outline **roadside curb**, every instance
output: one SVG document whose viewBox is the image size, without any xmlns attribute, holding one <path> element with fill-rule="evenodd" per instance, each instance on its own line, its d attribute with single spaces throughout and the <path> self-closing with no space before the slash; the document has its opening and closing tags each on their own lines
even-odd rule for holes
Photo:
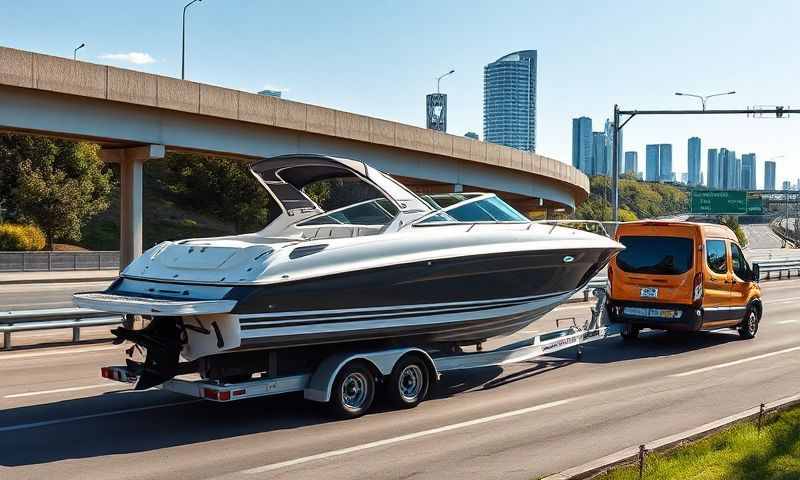
<svg viewBox="0 0 800 480">
<path fill-rule="evenodd" d="M 649 452 L 668 450 L 688 442 L 700 439 L 720 430 L 739 422 L 757 418 L 760 412 L 760 407 L 754 407 L 744 411 L 671 436 L 663 437 L 645 444 Z M 604 472 L 613 467 L 633 461 L 639 456 L 639 446 L 636 445 L 575 467 L 570 468 L 561 472 L 544 477 L 540 480 L 577 480 L 588 479 Z M 776 412 L 800 404 L 800 393 L 772 402 L 766 403 L 764 413 Z"/>
<path fill-rule="evenodd" d="M 0 285 L 17 285 L 36 284 L 59 283 L 82 283 L 87 282 L 112 281 L 118 277 L 117 275 L 105 275 L 107 276 L 83 277 L 65 277 L 67 278 L 59 277 L 51 278 L 29 279 L 0 280 Z"/>
</svg>

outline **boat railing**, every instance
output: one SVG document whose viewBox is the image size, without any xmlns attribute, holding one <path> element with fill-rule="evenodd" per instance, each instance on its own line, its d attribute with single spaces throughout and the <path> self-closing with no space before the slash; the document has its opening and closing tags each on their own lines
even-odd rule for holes
<svg viewBox="0 0 800 480">
<path fill-rule="evenodd" d="M 558 226 L 582 230 L 605 236 L 610 238 L 611 235 L 606 227 L 610 227 L 613 233 L 616 229 L 616 223 L 612 222 L 603 222 L 595 220 L 567 219 L 564 219 L 554 220 L 541 220 L 533 221 L 532 223 L 551 225 L 554 227 Z"/>
</svg>

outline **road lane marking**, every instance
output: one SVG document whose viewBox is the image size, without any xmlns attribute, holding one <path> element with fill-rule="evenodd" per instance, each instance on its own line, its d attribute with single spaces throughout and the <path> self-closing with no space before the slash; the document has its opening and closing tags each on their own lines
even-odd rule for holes
<svg viewBox="0 0 800 480">
<path fill-rule="evenodd" d="M 699 373 L 702 373 L 718 369 L 736 365 L 770 357 L 800 350 L 800 346 L 799 346 L 789 348 L 764 354 L 733 361 L 693 370 L 676 374 L 668 375 L 671 377 L 683 377 Z"/>
<path fill-rule="evenodd" d="M 107 346 L 89 347 L 55 351 L 24 353 L 0 354 L 0 360 L 31 358 L 60 355 L 81 353 L 111 350 L 122 350 L 122 348 L 113 344 L 112 346 Z"/>
<path fill-rule="evenodd" d="M 491 422 L 563 405 L 575 400 L 579 397 L 575 397 L 547 403 L 463 422 L 447 425 L 440 427 L 363 444 L 337 450 L 333 450 L 313 455 L 244 470 L 239 473 L 248 474 L 257 474 L 310 462 L 344 455 L 365 450 L 403 442 L 423 437 Z"/>
<path fill-rule="evenodd" d="M 193 400 L 163 404 L 132 408 L 114 411 L 105 412 L 94 414 L 50 420 L 10 426 L 0 427 L 0 432 L 15 431 L 73 422 L 82 420 L 105 417 L 115 415 L 138 412 L 156 409 L 191 404 L 204 401 L 200 399 Z"/>
<path fill-rule="evenodd" d="M 50 394 L 68 392 L 86 390 L 106 387 L 119 386 L 119 383 L 107 383 L 73 387 L 69 387 L 58 389 L 39 391 L 5 395 L 3 398 L 9 399 Z"/>
<path fill-rule="evenodd" d="M 800 321 L 796 320 L 786 320 L 782 321 L 776 322 L 778 324 L 786 324 L 797 323 Z"/>
</svg>

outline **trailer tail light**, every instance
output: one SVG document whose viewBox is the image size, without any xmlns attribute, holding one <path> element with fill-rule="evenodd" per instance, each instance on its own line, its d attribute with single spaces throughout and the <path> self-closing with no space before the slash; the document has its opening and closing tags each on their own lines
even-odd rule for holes
<svg viewBox="0 0 800 480">
<path fill-rule="evenodd" d="M 104 378 L 113 380 L 113 376 L 112 376 L 108 367 L 102 367 L 101 370 L 101 376 Z"/>
<path fill-rule="evenodd" d="M 246 390 L 244 389 L 237 389 L 239 390 L 235 390 L 232 392 L 233 396 L 241 396 L 246 394 Z"/>
<path fill-rule="evenodd" d="M 694 277 L 693 286 L 693 301 L 699 301 L 703 296 L 704 292 L 703 287 L 704 277 L 702 272 L 698 272 Z"/>
<path fill-rule="evenodd" d="M 227 390 L 218 390 L 210 388 L 203 388 L 203 397 L 207 399 L 218 401 L 229 401 L 231 398 L 231 391 Z"/>
<path fill-rule="evenodd" d="M 212 389 L 208 388 L 204 388 L 203 391 L 203 397 L 207 399 L 214 400 L 219 400 L 219 391 Z"/>
</svg>

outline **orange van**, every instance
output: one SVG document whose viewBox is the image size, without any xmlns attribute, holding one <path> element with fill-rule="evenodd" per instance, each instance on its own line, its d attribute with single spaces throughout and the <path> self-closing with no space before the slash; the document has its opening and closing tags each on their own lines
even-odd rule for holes
<svg viewBox="0 0 800 480">
<path fill-rule="evenodd" d="M 608 305 L 611 323 L 623 323 L 623 339 L 636 338 L 642 328 L 690 332 L 722 328 L 736 328 L 742 338 L 749 339 L 756 335 L 763 310 L 758 282 L 758 266 L 752 267 L 747 261 L 734 233 L 726 226 L 712 224 L 666 221 L 642 221 L 619 224 L 614 239 L 626 246 L 609 264 L 610 293 Z"/>
</svg>

